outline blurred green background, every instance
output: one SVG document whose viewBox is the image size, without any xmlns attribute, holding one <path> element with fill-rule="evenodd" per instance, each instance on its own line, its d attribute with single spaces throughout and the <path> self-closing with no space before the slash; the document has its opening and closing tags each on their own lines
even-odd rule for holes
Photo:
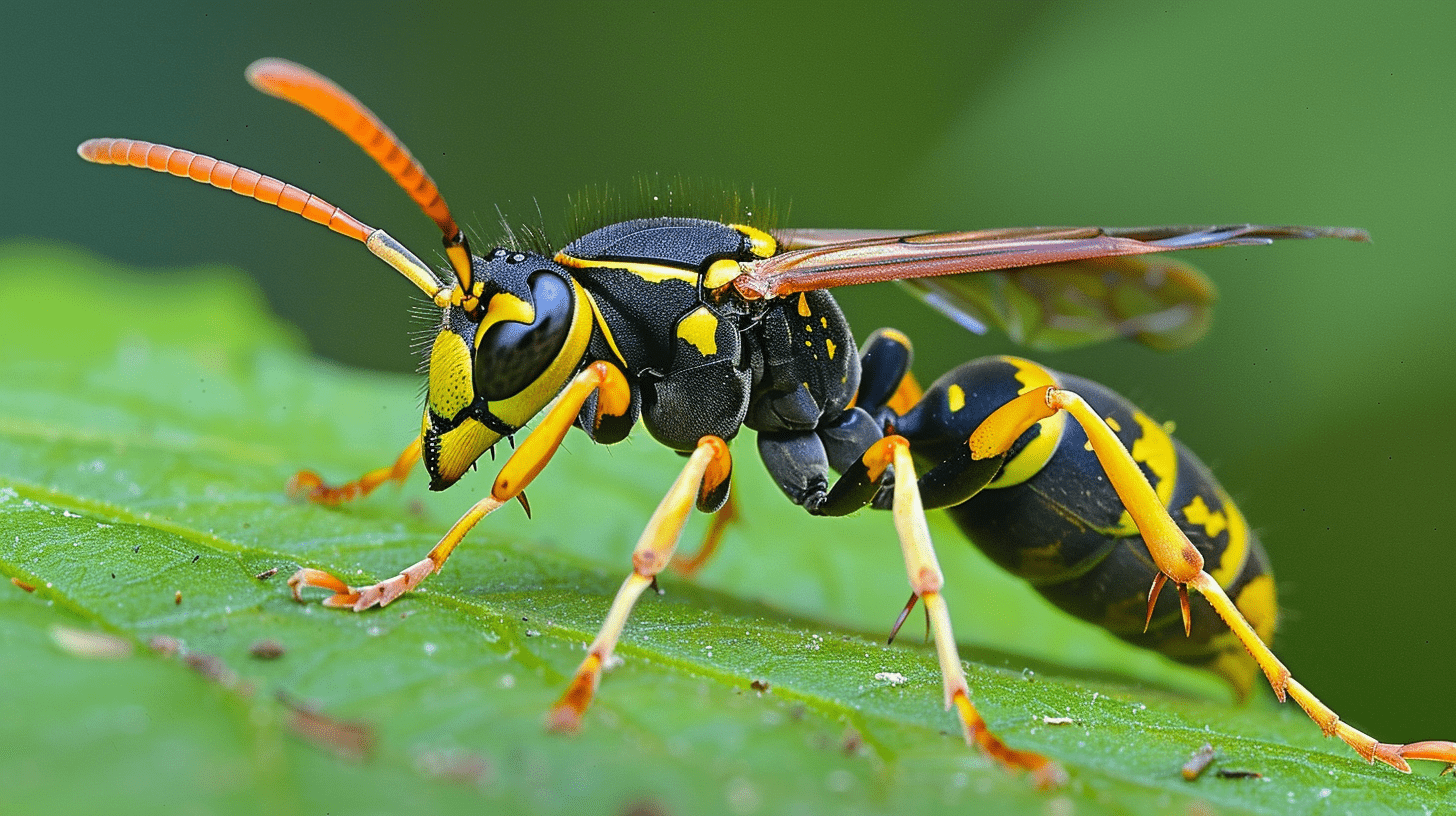
<svg viewBox="0 0 1456 816">
<path fill-rule="evenodd" d="M 1445 236 L 1456 186 L 1456 71 L 1452 58 L 1456 5 L 1334 2 L 1126 3 L 741 4 L 577 3 L 488 8 L 462 3 L 353 3 L 331 10 L 302 3 L 129 5 L 29 4 L 7 11 L 8 46 L 0 52 L 8 121 L 2 237 L 67 241 L 138 266 L 232 264 L 254 276 L 279 314 L 301 326 L 318 353 L 361 367 L 412 369 L 412 287 L 352 243 L 261 205 L 157 175 L 86 166 L 73 147 L 89 136 L 131 136 L 183 146 L 275 175 L 316 193 L 427 254 L 439 245 L 433 227 L 361 153 L 308 114 L 248 89 L 241 70 L 257 56 L 287 56 L 331 76 L 370 105 L 420 156 L 467 227 L 491 229 L 500 212 L 561 226 L 567 196 L 603 183 L 621 189 L 652 172 L 774 194 L 787 225 L 950 229 L 1035 224 L 1121 224 L 1250 221 L 1353 225 L 1371 230 L 1373 246 L 1318 242 L 1197 254 L 1223 295 L 1210 338 L 1172 355 L 1119 344 L 1040 359 L 1116 387 L 1165 420 L 1211 464 L 1266 541 L 1280 577 L 1285 622 L 1275 647 L 1297 676 L 1350 721 L 1389 741 L 1456 737 L 1456 706 L 1450 702 L 1451 466 L 1456 437 L 1450 312 L 1456 281 Z M 917 340 L 917 371 L 926 379 L 971 356 L 1010 350 L 1002 339 L 969 336 L 889 286 L 842 293 L 859 332 L 896 324 Z M 58 326 L 106 303 L 103 291 L 94 302 L 57 315 Z"/>
</svg>

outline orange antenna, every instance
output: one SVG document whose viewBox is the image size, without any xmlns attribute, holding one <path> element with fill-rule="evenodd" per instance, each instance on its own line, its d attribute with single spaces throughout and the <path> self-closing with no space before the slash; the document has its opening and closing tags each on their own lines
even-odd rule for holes
<svg viewBox="0 0 1456 816">
<path fill-rule="evenodd" d="M 83 142 L 76 151 L 86 161 L 107 165 L 126 165 L 184 177 L 247 197 L 297 214 L 365 244 L 370 251 L 401 273 L 442 307 L 449 303 L 449 293 L 428 266 L 381 229 L 374 229 L 320 198 L 290 184 L 239 166 L 189 151 L 144 141 L 120 138 L 98 138 Z"/>
<path fill-rule="evenodd" d="M 439 227 L 443 233 L 445 250 L 465 296 L 472 295 L 471 254 L 464 234 L 456 223 L 434 181 L 393 132 L 356 98 L 327 78 L 305 67 L 283 59 L 268 58 L 255 61 L 245 71 L 247 81 L 260 91 L 295 104 L 313 113 L 347 136 L 373 158 Z"/>
</svg>

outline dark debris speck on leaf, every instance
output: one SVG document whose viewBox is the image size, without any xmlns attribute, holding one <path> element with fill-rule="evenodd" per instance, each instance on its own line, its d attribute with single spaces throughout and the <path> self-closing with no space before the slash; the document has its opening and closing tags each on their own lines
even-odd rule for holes
<svg viewBox="0 0 1456 816">
<path fill-rule="evenodd" d="M 284 655 L 286 651 L 282 644 L 277 641 L 269 639 L 254 642 L 249 648 L 249 654 L 255 658 L 263 660 L 274 660 Z"/>
</svg>

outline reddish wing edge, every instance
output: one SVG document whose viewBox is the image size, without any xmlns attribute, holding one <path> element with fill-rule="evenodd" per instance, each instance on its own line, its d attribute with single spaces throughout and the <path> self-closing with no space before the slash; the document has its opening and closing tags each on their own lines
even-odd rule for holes
<svg viewBox="0 0 1456 816">
<path fill-rule="evenodd" d="M 1093 227 L 1037 227 L 938 233 L 911 233 L 877 230 L 785 230 L 774 234 L 784 252 L 749 265 L 748 270 L 734 281 L 735 289 L 746 298 L 769 298 L 805 291 L 866 283 L 971 273 L 1091 259 L 1147 254 L 1185 249 L 1266 244 L 1276 240 L 1327 237 L 1368 242 L 1366 231 L 1350 228 L 1240 224 L 1115 228 Z"/>
</svg>

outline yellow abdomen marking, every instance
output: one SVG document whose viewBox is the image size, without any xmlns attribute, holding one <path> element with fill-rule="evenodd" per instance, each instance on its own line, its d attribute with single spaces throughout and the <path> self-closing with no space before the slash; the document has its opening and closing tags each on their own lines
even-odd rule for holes
<svg viewBox="0 0 1456 816">
<path fill-rule="evenodd" d="M 1265 574 L 1255 577 L 1242 589 L 1235 600 L 1235 604 L 1244 614 L 1260 637 L 1267 642 L 1272 640 L 1277 624 L 1278 616 L 1277 593 L 1272 575 Z"/>
<path fill-rule="evenodd" d="M 1151 473 L 1149 480 L 1160 503 L 1166 508 L 1171 500 L 1176 483 L 1177 471 L 1177 455 L 1171 438 L 1162 427 L 1140 411 L 1134 411 L 1134 418 L 1143 433 L 1131 446 L 1130 453 L 1135 462 L 1146 466 Z M 1139 535 L 1139 530 L 1130 513 L 1125 509 L 1111 534 L 1122 536 Z"/>
<path fill-rule="evenodd" d="M 1062 440 L 1067 420 L 1066 412 L 1059 412 L 1037 422 L 1040 429 L 1038 436 L 1004 464 L 1001 471 L 994 480 L 987 484 L 987 489 L 1003 488 L 1023 483 L 1038 473 L 1054 455 Z M 1017 395 L 1025 394 L 1034 389 L 1047 386 L 1060 386 L 1047 369 L 1031 361 L 1004 355 L 1001 360 L 1016 368 L 1015 378 L 1021 385 Z"/>
<path fill-rule="evenodd" d="M 696 348 L 701 355 L 707 357 L 717 353 L 716 332 L 719 322 L 717 316 L 705 307 L 700 306 L 678 321 L 676 332 L 678 337 Z"/>
<path fill-rule="evenodd" d="M 959 384 L 951 384 L 947 390 L 947 406 L 952 413 L 958 412 L 964 408 L 965 404 L 965 396 L 964 391 Z"/>
<path fill-rule="evenodd" d="M 1177 474 L 1177 456 L 1172 440 L 1160 425 L 1140 411 L 1135 411 L 1134 418 L 1142 430 L 1142 436 L 1133 443 L 1130 453 L 1136 462 L 1146 465 L 1153 475 L 1153 486 L 1161 503 L 1166 507 L 1171 500 Z"/>
<path fill-rule="evenodd" d="M 1191 502 L 1182 509 L 1185 516 L 1190 523 L 1203 526 L 1207 535 L 1211 538 L 1217 537 L 1227 526 L 1227 519 L 1222 511 L 1210 511 L 1202 496 L 1195 496 Z"/>
<path fill-rule="evenodd" d="M 1222 515 L 1227 527 L 1227 545 L 1220 557 L 1216 568 L 1210 570 L 1210 575 L 1223 586 L 1234 580 L 1242 571 L 1249 552 L 1249 533 L 1246 521 L 1236 506 L 1228 496 L 1220 490 L 1217 495 L 1223 506 Z M 1261 629 L 1260 636 L 1265 636 Z"/>
<path fill-rule="evenodd" d="M 1024 394 L 1036 388 L 1060 385 L 1048 370 L 1036 363 L 1025 359 L 1008 356 L 1001 356 L 1000 360 L 1012 366 L 1016 369 L 1014 376 L 1021 385 L 1017 395 Z"/>
</svg>

